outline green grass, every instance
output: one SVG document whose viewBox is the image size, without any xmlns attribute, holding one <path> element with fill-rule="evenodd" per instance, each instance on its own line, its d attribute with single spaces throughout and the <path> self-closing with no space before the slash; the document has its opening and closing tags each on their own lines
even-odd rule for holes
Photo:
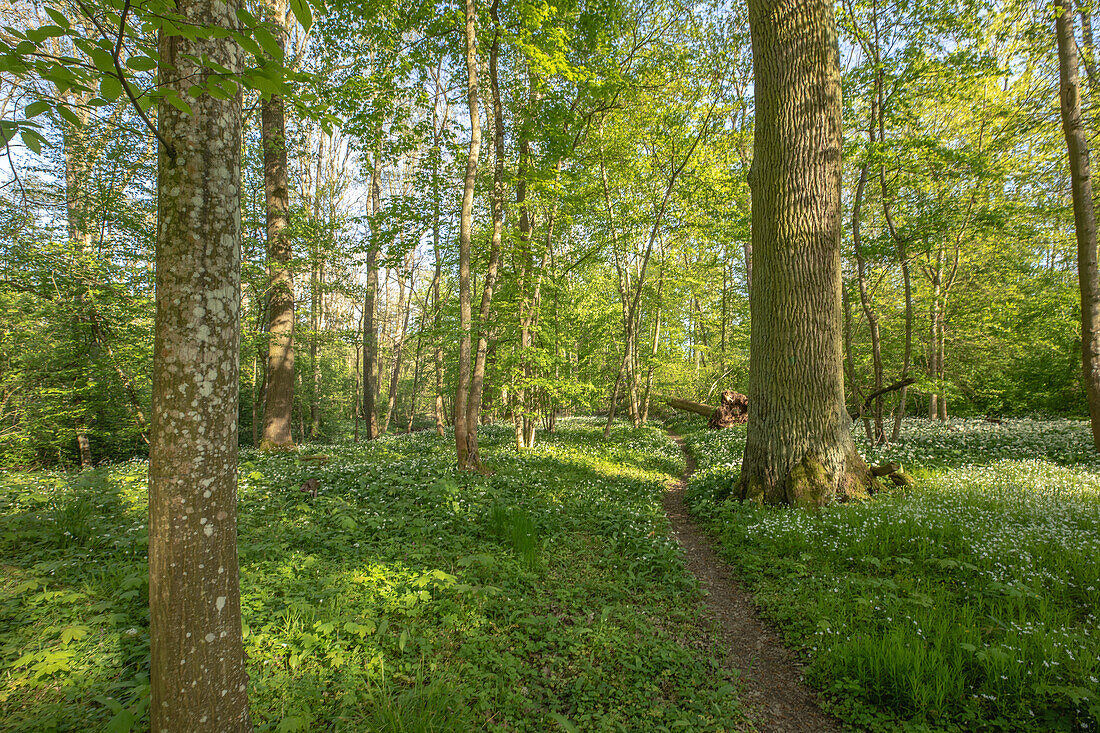
<svg viewBox="0 0 1100 733">
<path fill-rule="evenodd" d="M 900 444 L 865 452 L 873 463 L 899 459 L 918 480 L 914 490 L 881 492 L 872 501 L 808 512 L 713 501 L 718 490 L 737 481 L 745 428 L 707 432 L 698 421 L 679 422 L 701 468 L 688 487 L 692 511 L 705 520 L 763 608 L 807 658 L 810 683 L 827 692 L 833 711 L 854 726 L 885 730 L 1028 730 L 1041 731 L 1100 730 L 1100 460 L 1092 448 L 1088 425 L 1078 421 L 1007 421 L 1002 426 L 978 420 L 941 425 L 911 420 Z"/>
<path fill-rule="evenodd" d="M 394 731 L 727 730 L 741 726 L 732 676 L 719 669 L 715 635 L 700 628 L 698 591 L 669 536 L 659 497 L 665 482 L 683 467 L 678 451 L 657 428 L 616 427 L 611 443 L 602 442 L 599 421 L 561 420 L 558 435 L 541 435 L 539 448 L 520 454 L 511 449 L 511 426 L 482 428 L 482 449 L 493 475 L 461 475 L 453 470 L 453 439 L 426 432 L 355 445 L 309 446 L 302 453 L 324 452 L 334 459 L 321 467 L 298 461 L 296 456 L 242 453 L 240 499 L 242 598 L 252 717 L 259 731 L 334 730 Z M 141 730 L 147 727 L 148 665 L 145 462 L 135 461 L 82 474 L 0 472 L 0 730 Z M 316 500 L 297 490 L 310 476 L 321 480 Z"/>
</svg>

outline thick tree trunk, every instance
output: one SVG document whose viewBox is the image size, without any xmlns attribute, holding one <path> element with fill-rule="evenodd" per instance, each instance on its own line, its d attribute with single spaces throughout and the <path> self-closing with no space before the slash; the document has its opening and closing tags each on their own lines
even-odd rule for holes
<svg viewBox="0 0 1100 733">
<path fill-rule="evenodd" d="M 844 405 L 840 249 L 841 219 L 841 94 L 838 44 L 833 6 L 825 0 L 748 0 L 757 109 L 751 182 L 754 285 L 750 290 L 751 325 L 748 429 L 741 476 L 740 497 L 762 503 L 821 506 L 837 499 L 865 495 L 873 479 L 855 448 L 849 431 L 850 421 Z"/>
<path fill-rule="evenodd" d="M 294 336 L 295 308 L 292 277 L 290 266 L 292 255 L 290 240 L 286 232 L 289 207 L 284 101 L 280 96 L 261 99 L 261 144 L 263 152 L 266 223 L 266 249 L 269 285 L 268 300 L 268 330 L 269 334 L 261 448 L 281 450 L 293 447 L 292 422 L 295 382 L 295 355 Z M 281 49 L 285 43 L 286 0 L 268 0 L 267 20 Z"/>
<path fill-rule="evenodd" d="M 190 86 L 205 83 L 212 72 L 191 60 L 202 55 L 234 72 L 242 66 L 241 49 L 231 39 L 191 41 L 180 35 L 160 36 L 161 88 L 175 91 L 191 104 L 191 115 L 162 104 L 158 117 L 160 137 L 172 148 L 159 150 L 155 337 L 149 495 L 149 577 L 151 664 L 151 729 L 157 731 L 244 731 L 250 729 L 242 638 L 237 547 L 237 480 L 239 339 L 241 96 L 222 101 L 210 96 L 188 97 Z M 198 27 L 237 28 L 236 1 L 182 0 L 175 7 L 185 23 Z"/>
<path fill-rule="evenodd" d="M 1092 191 L 1088 141 L 1082 117 L 1073 18 L 1069 0 L 1055 0 L 1057 37 L 1060 72 L 1060 89 L 1061 111 L 1070 167 L 1076 236 L 1078 247 L 1078 270 L 1082 324 L 1081 335 L 1083 375 L 1095 448 L 1100 451 L 1100 279 L 1098 275 L 1096 223 Z"/>
<path fill-rule="evenodd" d="M 476 39 L 476 0 L 465 0 L 465 27 L 467 79 L 467 94 L 471 131 L 466 167 L 460 217 L 459 256 L 459 284 L 460 336 L 458 360 L 458 373 L 455 392 L 454 417 L 457 465 L 460 469 L 477 468 L 477 456 L 472 456 L 475 462 L 471 464 L 469 455 L 468 434 L 471 429 L 476 432 L 476 426 L 469 426 L 468 414 L 471 374 L 472 311 L 470 274 L 471 270 L 472 210 L 481 139 L 478 99 L 478 71 Z"/>
</svg>

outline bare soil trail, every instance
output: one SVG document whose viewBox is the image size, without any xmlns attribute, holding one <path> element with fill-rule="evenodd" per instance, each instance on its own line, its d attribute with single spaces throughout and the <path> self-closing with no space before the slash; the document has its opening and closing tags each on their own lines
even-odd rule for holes
<svg viewBox="0 0 1100 733">
<path fill-rule="evenodd" d="M 684 550 L 686 567 L 698 579 L 706 597 L 707 614 L 716 624 L 726 651 L 725 665 L 741 671 L 740 698 L 749 721 L 761 732 L 794 733 L 829 733 L 843 730 L 837 721 L 820 709 L 815 694 L 801 682 L 801 668 L 793 653 L 785 647 L 777 634 L 762 621 L 750 594 L 738 587 L 731 569 L 716 553 L 709 538 L 688 515 L 684 500 L 685 486 L 695 467 L 695 460 L 686 449 L 680 436 L 669 431 L 669 437 L 679 445 L 686 458 L 686 467 L 680 479 L 669 487 L 664 496 L 664 509 L 671 523 L 673 536 Z"/>
</svg>

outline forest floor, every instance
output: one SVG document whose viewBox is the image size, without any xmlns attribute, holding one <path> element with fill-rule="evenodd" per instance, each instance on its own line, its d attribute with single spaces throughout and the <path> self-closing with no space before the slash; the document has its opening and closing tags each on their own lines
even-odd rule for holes
<svg viewBox="0 0 1100 733">
<path fill-rule="evenodd" d="M 670 535 L 661 497 L 683 471 L 683 455 L 659 427 L 615 426 L 610 442 L 603 440 L 600 420 L 562 419 L 555 435 L 540 432 L 537 447 L 517 454 L 509 425 L 481 428 L 482 454 L 492 475 L 460 474 L 453 467 L 453 437 L 429 431 L 363 443 L 303 446 L 297 455 L 241 451 L 238 527 L 242 600 L 251 712 L 257 731 L 593 731 L 729 731 L 750 729 L 739 704 L 737 672 L 726 666 L 719 631 L 704 615 L 703 596 Z M 135 730 L 147 729 L 148 663 L 146 461 L 130 461 L 78 473 L 0 471 L 0 731 Z M 310 477 L 320 482 L 316 498 L 298 491 Z"/>
<path fill-rule="evenodd" d="M 703 420 L 688 418 L 669 423 L 699 463 L 684 492 L 684 502 L 762 614 L 802 662 L 805 681 L 821 694 L 822 707 L 849 727 L 879 731 L 1100 731 L 1100 468 L 1087 422 L 1076 420 L 953 420 L 945 424 L 921 419 L 907 420 L 899 443 L 870 448 L 856 435 L 868 463 L 899 461 L 917 482 L 913 489 L 885 489 L 866 502 L 834 505 L 812 513 L 715 499 L 716 494 L 738 481 L 745 426 L 708 431 Z M 742 697 L 751 714 L 751 684 Z"/>
<path fill-rule="evenodd" d="M 802 682 L 801 664 L 772 629 L 762 621 L 751 596 L 740 587 L 730 566 L 718 557 L 707 534 L 688 516 L 684 496 L 687 485 L 697 463 L 678 434 L 670 432 L 669 437 L 685 452 L 686 464 L 681 478 L 671 484 L 664 497 L 664 507 L 671 524 L 673 535 L 684 551 L 686 568 L 698 579 L 705 594 L 708 614 L 719 629 L 725 650 L 724 667 L 740 671 L 741 686 L 739 695 L 747 716 L 759 730 L 780 733 L 826 733 L 840 730 L 836 721 L 822 711 L 814 695 Z"/>
</svg>

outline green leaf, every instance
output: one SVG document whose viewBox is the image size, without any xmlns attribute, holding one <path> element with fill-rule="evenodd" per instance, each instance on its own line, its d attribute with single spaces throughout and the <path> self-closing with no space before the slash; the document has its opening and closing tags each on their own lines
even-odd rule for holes
<svg viewBox="0 0 1100 733">
<path fill-rule="evenodd" d="M 292 12 L 299 23 L 304 29 L 309 30 L 312 24 L 312 13 L 306 0 L 290 0 L 289 4 Z"/>
<path fill-rule="evenodd" d="M 25 129 L 20 131 L 20 136 L 25 146 L 37 154 L 41 155 L 42 144 L 46 141 L 42 136 L 31 130 Z"/>
<path fill-rule="evenodd" d="M 277 39 L 269 32 L 265 28 L 257 27 L 253 34 L 255 39 L 266 52 L 268 57 L 280 63 L 283 63 L 284 53 Z"/>
<path fill-rule="evenodd" d="M 71 24 L 64 14 L 53 8 L 48 7 L 44 9 L 46 13 L 58 26 L 67 29 L 71 28 Z"/>
<path fill-rule="evenodd" d="M 156 60 L 147 56 L 133 56 L 127 59 L 126 64 L 127 67 L 136 71 L 149 71 L 155 69 L 157 65 Z"/>
<path fill-rule="evenodd" d="M 89 632 L 88 628 L 83 626 L 72 626 L 65 629 L 62 633 L 61 637 L 62 643 L 66 644 L 73 640 L 79 640 L 84 638 Z"/>
<path fill-rule="evenodd" d="M 83 121 L 68 107 L 63 105 L 56 108 L 61 117 L 67 122 L 77 127 L 83 127 Z"/>
<path fill-rule="evenodd" d="M 116 101 L 122 93 L 123 89 L 121 82 L 115 75 L 106 75 L 101 79 L 100 86 L 100 93 L 101 97 L 109 101 Z"/>
<path fill-rule="evenodd" d="M 19 128 L 14 122 L 6 121 L 0 121 L 0 145 L 6 145 L 15 135 Z"/>
<path fill-rule="evenodd" d="M 89 54 L 96 68 L 100 73 L 108 75 L 115 73 L 114 58 L 108 53 L 102 49 L 94 48 Z"/>
<path fill-rule="evenodd" d="M 166 95 L 165 100 L 174 107 L 185 114 L 189 115 L 192 113 L 192 109 L 190 105 L 179 97 L 177 94 Z"/>
<path fill-rule="evenodd" d="M 24 115 L 26 119 L 30 119 L 39 115 L 47 111 L 51 108 L 51 104 L 47 101 L 43 100 L 38 100 L 26 106 L 24 110 Z"/>
</svg>

